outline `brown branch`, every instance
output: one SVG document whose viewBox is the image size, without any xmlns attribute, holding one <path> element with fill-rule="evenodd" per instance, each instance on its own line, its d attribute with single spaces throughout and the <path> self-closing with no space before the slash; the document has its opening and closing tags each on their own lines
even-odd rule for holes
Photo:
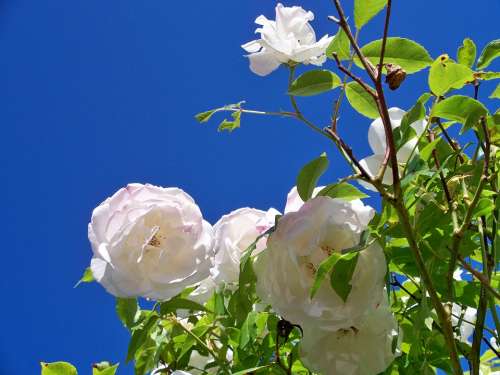
<svg viewBox="0 0 500 375">
<path fill-rule="evenodd" d="M 390 18 L 392 5 L 392 0 L 388 0 L 387 4 L 386 15 L 385 19 L 383 36 L 381 49 L 381 53 L 379 62 L 378 67 L 377 80 L 381 85 L 382 76 L 382 72 L 384 61 L 386 47 L 388 32 Z"/>
<path fill-rule="evenodd" d="M 465 163 L 465 160 L 459 151 L 460 151 L 460 147 L 455 140 L 452 139 L 442 124 L 441 120 L 438 118 L 434 118 L 440 129 L 442 134 L 443 134 L 450 146 L 455 152 L 457 152 L 458 157 L 461 163 Z"/>
<path fill-rule="evenodd" d="M 329 128 L 325 128 L 324 131 L 329 134 L 338 145 L 339 145 L 359 171 L 362 177 L 364 177 L 368 182 L 373 183 L 372 177 L 364 168 L 359 161 L 355 156 L 351 147 L 347 145 L 344 141 L 337 133 L 333 131 Z"/>
<path fill-rule="evenodd" d="M 355 81 L 361 86 L 362 86 L 365 91 L 372 96 L 374 100 L 377 100 L 377 93 L 360 78 L 353 74 L 353 73 L 343 66 L 338 57 L 337 53 L 334 52 L 332 55 L 337 64 L 338 69 L 340 70 L 348 76 Z"/>
<path fill-rule="evenodd" d="M 344 12 L 340 4 L 340 0 L 334 0 L 334 3 L 340 18 L 341 19 L 337 19 L 333 17 L 329 17 L 329 19 L 335 22 L 343 29 L 347 36 L 356 54 L 360 58 L 361 62 L 371 79 L 375 82 L 375 76 L 376 72 L 374 67 L 372 63 L 368 61 L 362 52 L 353 35 L 349 26 Z"/>
<path fill-rule="evenodd" d="M 483 274 L 475 269 L 469 264 L 466 262 L 462 255 L 458 254 L 458 260 L 464 269 L 471 273 L 489 292 L 491 294 L 500 301 L 500 293 L 493 288 L 490 284 L 490 280 Z"/>
</svg>

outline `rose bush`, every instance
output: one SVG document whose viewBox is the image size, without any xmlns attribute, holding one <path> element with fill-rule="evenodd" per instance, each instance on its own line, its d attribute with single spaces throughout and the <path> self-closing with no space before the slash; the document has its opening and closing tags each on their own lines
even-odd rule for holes
<svg viewBox="0 0 500 375">
<path fill-rule="evenodd" d="M 178 188 L 163 188 L 147 184 L 129 184 L 99 205 L 93 212 L 91 221 L 88 227 L 88 234 L 94 255 L 91 262 L 91 268 L 94 278 L 105 287 L 108 292 L 118 297 L 135 297 L 140 296 L 156 300 L 166 300 L 181 292 L 186 287 L 201 281 L 208 276 L 211 263 L 210 258 L 213 254 L 213 230 L 210 224 L 204 220 L 198 207 L 190 196 Z"/>
</svg>

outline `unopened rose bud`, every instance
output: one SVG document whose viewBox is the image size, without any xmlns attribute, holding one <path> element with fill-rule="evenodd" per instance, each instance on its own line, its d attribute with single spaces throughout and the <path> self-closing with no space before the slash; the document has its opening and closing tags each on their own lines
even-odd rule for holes
<svg viewBox="0 0 500 375">
<path fill-rule="evenodd" d="M 386 70 L 387 68 L 386 82 L 391 90 L 395 90 L 398 89 L 406 77 L 406 71 L 398 65 L 394 64 L 385 64 Z"/>
</svg>

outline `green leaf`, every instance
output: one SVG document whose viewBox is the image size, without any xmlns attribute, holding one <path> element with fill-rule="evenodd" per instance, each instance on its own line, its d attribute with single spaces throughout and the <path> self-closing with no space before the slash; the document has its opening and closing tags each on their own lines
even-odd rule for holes
<svg viewBox="0 0 500 375">
<path fill-rule="evenodd" d="M 256 320 L 258 313 L 254 312 L 250 312 L 244 322 L 241 328 L 239 342 L 239 348 L 244 349 L 249 343 L 255 339 L 257 333 Z"/>
<path fill-rule="evenodd" d="M 345 86 L 345 90 L 346 96 L 349 102 L 354 109 L 361 114 L 369 118 L 374 119 L 379 117 L 378 107 L 373 97 L 365 91 L 363 87 L 356 82 L 352 81 Z"/>
<path fill-rule="evenodd" d="M 134 330 L 129 344 L 126 359 L 127 363 L 134 359 L 135 355 L 138 351 L 146 342 L 149 335 L 151 331 L 156 325 L 158 318 L 157 314 L 152 312 L 145 320 L 145 321 L 138 329 Z"/>
<path fill-rule="evenodd" d="M 475 43 L 469 38 L 463 39 L 463 45 L 458 48 L 457 55 L 457 62 L 470 68 L 472 67 L 475 61 L 476 57 L 477 49 Z"/>
<path fill-rule="evenodd" d="M 129 299 L 121 298 L 116 298 L 116 311 L 118 316 L 120 320 L 126 328 L 130 329 L 134 326 L 137 321 L 140 314 L 140 310 L 136 298 Z"/>
<path fill-rule="evenodd" d="M 396 145 L 397 149 L 404 145 L 411 139 L 416 136 L 416 131 L 410 126 L 415 122 L 423 119 L 426 113 L 425 104 L 432 95 L 428 93 L 424 93 L 417 101 L 415 105 L 403 116 L 400 126 L 394 129 L 394 138 Z"/>
<path fill-rule="evenodd" d="M 498 84 L 494 91 L 492 93 L 489 97 L 490 98 L 495 98 L 500 99 L 500 84 Z"/>
<path fill-rule="evenodd" d="M 41 375 L 77 375 L 77 371 L 75 367 L 69 363 L 65 362 L 57 362 L 49 363 L 41 362 Z"/>
<path fill-rule="evenodd" d="M 382 10 L 387 4 L 387 0 L 354 0 L 354 13 L 355 25 L 357 29 L 360 29 Z"/>
<path fill-rule="evenodd" d="M 368 196 L 352 185 L 346 182 L 341 183 L 329 184 L 318 193 L 318 196 L 327 196 L 331 198 L 339 198 L 348 201 L 365 198 Z"/>
<path fill-rule="evenodd" d="M 448 55 L 440 55 L 433 63 L 430 69 L 428 82 L 431 90 L 436 96 L 441 96 L 448 92 L 451 89 L 460 89 L 468 82 L 472 82 L 474 79 L 474 72 L 469 68 L 463 65 L 453 62 L 453 60 L 449 59 Z"/>
<path fill-rule="evenodd" d="M 299 173 L 296 184 L 298 193 L 301 198 L 304 202 L 311 198 L 311 197 L 319 179 L 328 167 L 329 163 L 326 153 L 323 153 L 317 158 L 313 160 L 304 166 Z"/>
<path fill-rule="evenodd" d="M 92 370 L 92 375 L 115 375 L 119 364 L 112 365 L 108 362 L 100 362 L 102 363 L 95 364 L 93 365 Z"/>
<path fill-rule="evenodd" d="M 483 50 L 478 60 L 477 65 L 477 69 L 481 70 L 485 68 L 490 65 L 491 62 L 500 55 L 500 39 L 498 39 L 490 42 Z"/>
<path fill-rule="evenodd" d="M 389 63 L 399 65 L 409 74 L 417 72 L 429 66 L 432 62 L 432 58 L 424 47 L 417 43 L 409 39 L 397 37 L 389 37 L 387 39 L 384 57 L 384 63 Z M 361 48 L 362 53 L 376 66 L 379 62 L 382 44 L 382 38 L 371 42 Z M 363 67 L 358 57 L 353 60 L 359 67 Z"/>
<path fill-rule="evenodd" d="M 340 77 L 334 73 L 328 70 L 312 70 L 301 75 L 291 83 L 288 94 L 294 96 L 310 96 L 323 93 L 338 87 L 341 83 Z"/>
<path fill-rule="evenodd" d="M 95 280 L 93 276 L 92 271 L 90 267 L 87 267 L 85 270 L 83 275 L 81 279 L 75 284 L 74 288 L 78 287 L 81 283 L 89 283 L 94 281 Z"/>
<path fill-rule="evenodd" d="M 218 109 L 214 109 L 212 110 L 211 110 L 199 113 L 195 115 L 196 120 L 201 123 L 208 122 L 213 115 L 220 110 Z"/>
<path fill-rule="evenodd" d="M 486 115 L 488 112 L 482 103 L 469 97 L 459 95 L 455 95 L 444 100 L 435 105 L 432 113 L 432 117 L 441 117 L 449 120 L 453 120 L 463 124 L 462 133 L 475 125 L 481 117 Z"/>
<path fill-rule="evenodd" d="M 161 303 L 160 307 L 160 311 L 163 316 L 169 313 L 174 313 L 180 309 L 184 310 L 197 311 L 201 311 L 205 312 L 208 310 L 204 306 L 196 302 L 192 301 L 188 299 L 177 297 L 172 298 L 172 299 L 165 302 Z"/>
<path fill-rule="evenodd" d="M 326 275 L 330 273 L 334 266 L 341 257 L 343 255 L 334 252 L 327 258 L 320 263 L 317 270 L 313 284 L 310 290 L 310 299 L 313 299 L 320 287 L 323 281 L 326 277 Z"/>
<path fill-rule="evenodd" d="M 422 149 L 419 153 L 419 155 L 422 160 L 427 162 L 432 154 L 432 152 L 435 148 L 438 142 L 439 142 L 443 139 L 441 138 L 436 138 L 435 140 L 429 143 L 425 146 Z"/>
<path fill-rule="evenodd" d="M 348 253 L 341 256 L 334 265 L 332 270 L 330 282 L 332 287 L 339 296 L 345 303 L 349 295 L 352 288 L 351 283 L 352 276 L 356 267 L 359 256 L 359 252 L 354 252 L 352 253 Z"/>
<path fill-rule="evenodd" d="M 236 111 L 231 114 L 232 119 L 233 118 L 232 122 L 231 120 L 224 119 L 220 124 L 217 131 L 221 132 L 227 130 L 225 131 L 231 132 L 235 129 L 240 127 L 241 113 L 243 112 L 239 111 Z"/>
<path fill-rule="evenodd" d="M 343 29 L 339 27 L 338 31 L 330 43 L 326 50 L 326 56 L 331 59 L 333 59 L 333 53 L 336 53 L 340 61 L 345 60 L 350 60 L 350 42 L 348 38 Z"/>
</svg>

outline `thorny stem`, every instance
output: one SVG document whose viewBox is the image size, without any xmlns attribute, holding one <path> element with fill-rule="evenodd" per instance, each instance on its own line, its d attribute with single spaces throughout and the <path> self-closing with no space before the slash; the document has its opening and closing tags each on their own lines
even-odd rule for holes
<svg viewBox="0 0 500 375">
<path fill-rule="evenodd" d="M 432 302 L 441 323 L 444 337 L 450 352 L 450 359 L 455 374 L 463 374 L 454 337 L 450 313 L 451 308 L 450 305 L 443 306 L 435 289 L 431 278 L 426 267 L 412 227 L 407 209 L 404 205 L 399 173 L 395 143 L 390 119 L 381 80 L 370 61 L 364 56 L 353 36 L 347 21 L 339 0 L 333 0 L 339 16 L 339 20 L 335 20 L 342 28 L 350 41 L 353 48 L 370 78 L 374 82 L 377 95 L 376 101 L 382 120 L 386 136 L 387 144 L 386 154 L 382 168 L 386 166 L 389 161 L 392 169 L 393 181 L 394 197 L 389 197 L 385 191 L 379 191 L 395 208 L 397 212 L 424 283 L 429 293 Z M 385 45 L 387 39 L 390 13 L 392 1 L 388 0 L 387 5 L 386 21 L 384 28 L 384 39 L 381 44 Z M 383 52 L 380 60 L 383 62 Z M 375 179 L 375 183 L 380 182 Z M 381 69 L 382 65 L 378 67 Z"/>
</svg>

